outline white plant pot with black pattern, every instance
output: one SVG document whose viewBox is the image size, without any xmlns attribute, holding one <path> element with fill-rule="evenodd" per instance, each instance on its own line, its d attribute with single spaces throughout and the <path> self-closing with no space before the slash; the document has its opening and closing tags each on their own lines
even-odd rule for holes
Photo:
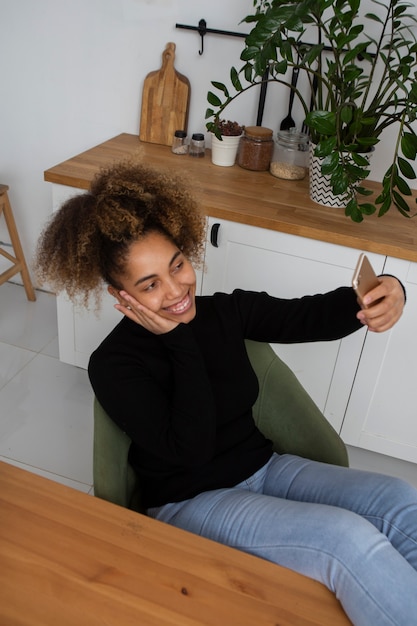
<svg viewBox="0 0 417 626">
<path fill-rule="evenodd" d="M 320 205 L 335 208 L 345 208 L 350 198 L 349 194 L 338 195 L 333 193 L 330 181 L 330 175 L 325 175 L 321 173 L 322 158 L 315 155 L 314 152 L 316 145 L 312 143 L 310 144 L 309 179 L 309 193 L 312 200 Z M 372 154 L 372 151 L 362 155 L 369 160 Z"/>
</svg>

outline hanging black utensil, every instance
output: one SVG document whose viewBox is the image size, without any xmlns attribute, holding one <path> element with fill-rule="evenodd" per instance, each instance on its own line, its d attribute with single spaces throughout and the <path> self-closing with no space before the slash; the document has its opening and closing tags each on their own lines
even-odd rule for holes
<svg viewBox="0 0 417 626">
<path fill-rule="evenodd" d="M 318 80 L 316 75 L 314 75 L 311 94 L 309 111 L 312 112 L 315 104 L 315 100 L 318 86 Z M 310 130 L 306 123 L 305 124 L 305 120 L 302 127 L 302 132 L 308 134 L 310 134 Z"/>
<path fill-rule="evenodd" d="M 286 117 L 282 121 L 280 125 L 280 130 L 288 130 L 296 126 L 295 122 L 291 116 L 294 98 L 299 72 L 299 68 L 294 67 L 292 71 L 291 82 L 291 86 L 289 100 L 289 104 L 288 113 Z"/>
</svg>

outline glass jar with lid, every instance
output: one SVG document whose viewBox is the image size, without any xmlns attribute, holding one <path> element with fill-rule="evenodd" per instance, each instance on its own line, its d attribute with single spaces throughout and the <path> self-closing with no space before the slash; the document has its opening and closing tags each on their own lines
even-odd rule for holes
<svg viewBox="0 0 417 626">
<path fill-rule="evenodd" d="M 173 141 L 171 149 L 174 154 L 182 155 L 188 153 L 188 146 L 186 140 L 187 134 L 185 130 L 176 130 L 174 134 Z"/>
<path fill-rule="evenodd" d="M 250 170 L 260 171 L 264 171 L 269 169 L 274 146 L 273 137 L 273 131 L 268 128 L 260 126 L 250 126 L 245 128 L 244 133 L 240 140 L 237 158 L 237 162 L 240 167 Z"/>
<path fill-rule="evenodd" d="M 189 147 L 189 155 L 195 157 L 201 158 L 205 156 L 205 141 L 204 134 L 200 133 L 193 133 Z"/>
<path fill-rule="evenodd" d="M 302 180 L 306 175 L 308 170 L 309 138 L 307 134 L 299 132 L 295 129 L 291 129 L 287 131 L 278 131 L 270 166 L 270 172 L 273 176 L 284 179 L 295 180 Z"/>
</svg>

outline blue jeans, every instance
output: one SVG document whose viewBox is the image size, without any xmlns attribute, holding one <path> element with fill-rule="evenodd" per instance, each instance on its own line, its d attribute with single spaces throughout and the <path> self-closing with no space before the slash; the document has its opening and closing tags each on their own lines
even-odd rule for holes
<svg viewBox="0 0 417 626">
<path fill-rule="evenodd" d="M 147 510 L 150 516 L 289 568 L 321 582 L 336 594 L 350 620 L 357 626 L 410 626 L 417 623 L 417 490 L 403 481 L 383 475 L 319 463 L 291 455 L 274 455 L 270 461 L 250 478 L 235 486 L 202 493 L 192 499 Z"/>
</svg>

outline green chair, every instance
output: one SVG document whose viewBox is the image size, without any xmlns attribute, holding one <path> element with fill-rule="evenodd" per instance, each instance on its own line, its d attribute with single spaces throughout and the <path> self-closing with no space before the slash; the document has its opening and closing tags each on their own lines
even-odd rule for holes
<svg viewBox="0 0 417 626">
<path fill-rule="evenodd" d="M 315 460 L 348 467 L 348 458 L 345 445 L 286 364 L 277 356 L 269 344 L 250 341 L 246 341 L 247 352 L 259 381 L 259 395 L 253 409 L 255 422 L 266 437 L 273 441 L 274 450 L 279 453 L 290 453 Z M 137 511 L 141 511 L 139 482 L 128 460 L 130 440 L 108 416 L 95 398 L 94 403 L 94 441 L 93 470 L 95 495 L 106 500 Z"/>
</svg>

